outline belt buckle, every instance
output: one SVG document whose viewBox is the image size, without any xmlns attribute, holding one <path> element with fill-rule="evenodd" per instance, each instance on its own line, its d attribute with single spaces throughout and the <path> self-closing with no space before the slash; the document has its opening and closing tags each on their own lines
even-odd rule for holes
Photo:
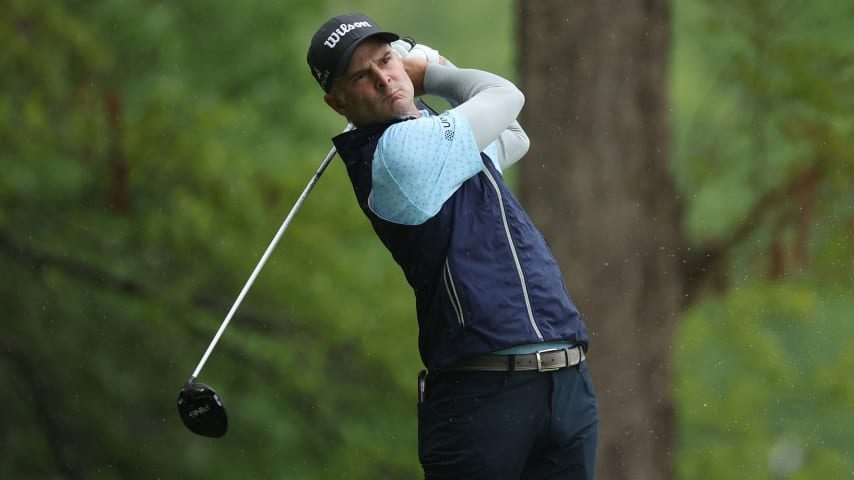
<svg viewBox="0 0 854 480">
<path fill-rule="evenodd" d="M 555 371 L 560 369 L 560 367 L 543 367 L 542 363 L 542 359 L 541 355 L 544 353 L 548 353 L 557 352 L 565 349 L 546 349 L 535 352 L 537 365 L 537 372 L 548 372 Z"/>
</svg>

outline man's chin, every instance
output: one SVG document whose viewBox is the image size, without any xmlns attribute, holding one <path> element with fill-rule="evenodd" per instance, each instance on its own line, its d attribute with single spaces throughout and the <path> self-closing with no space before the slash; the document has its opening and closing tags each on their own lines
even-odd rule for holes
<svg viewBox="0 0 854 480">
<path fill-rule="evenodd" d="M 413 99 L 409 98 L 399 98 L 401 99 L 396 99 L 391 102 L 392 111 L 395 118 L 406 118 L 412 116 L 418 117 L 418 111 Z"/>
</svg>

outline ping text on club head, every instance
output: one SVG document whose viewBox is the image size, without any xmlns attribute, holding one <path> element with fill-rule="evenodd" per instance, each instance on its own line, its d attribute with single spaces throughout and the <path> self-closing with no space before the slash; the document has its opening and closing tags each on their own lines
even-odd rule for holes
<svg viewBox="0 0 854 480">
<path fill-rule="evenodd" d="M 211 408 L 209 404 L 205 404 L 205 405 L 199 407 L 195 409 L 189 411 L 188 414 L 189 417 L 194 418 L 205 413 L 210 412 Z"/>
</svg>

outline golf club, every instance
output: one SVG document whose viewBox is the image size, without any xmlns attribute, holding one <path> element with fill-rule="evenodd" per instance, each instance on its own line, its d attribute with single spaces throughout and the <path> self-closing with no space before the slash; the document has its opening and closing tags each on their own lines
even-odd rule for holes
<svg viewBox="0 0 854 480">
<path fill-rule="evenodd" d="M 243 299 L 287 228 L 293 217 L 317 182 L 335 154 L 337 150 L 333 147 L 318 168 L 299 197 L 248 279 L 205 352 L 196 368 L 180 392 L 177 401 L 178 412 L 185 426 L 195 433 L 203 436 L 214 437 L 221 437 L 226 433 L 228 422 L 224 405 L 220 397 L 210 386 L 195 381 L 197 377 Z M 354 127 L 349 122 L 342 133 L 349 131 Z"/>
</svg>

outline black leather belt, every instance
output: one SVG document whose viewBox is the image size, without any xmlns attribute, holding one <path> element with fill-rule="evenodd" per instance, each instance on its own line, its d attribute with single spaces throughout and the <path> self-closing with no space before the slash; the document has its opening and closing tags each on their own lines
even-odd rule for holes
<svg viewBox="0 0 854 480">
<path fill-rule="evenodd" d="M 585 354 L 581 346 L 576 346 L 571 348 L 542 350 L 531 354 L 503 355 L 483 355 L 470 358 L 454 366 L 440 369 L 442 371 L 457 371 L 461 370 L 478 371 L 532 371 L 547 372 L 577 365 L 586 359 Z"/>
</svg>

